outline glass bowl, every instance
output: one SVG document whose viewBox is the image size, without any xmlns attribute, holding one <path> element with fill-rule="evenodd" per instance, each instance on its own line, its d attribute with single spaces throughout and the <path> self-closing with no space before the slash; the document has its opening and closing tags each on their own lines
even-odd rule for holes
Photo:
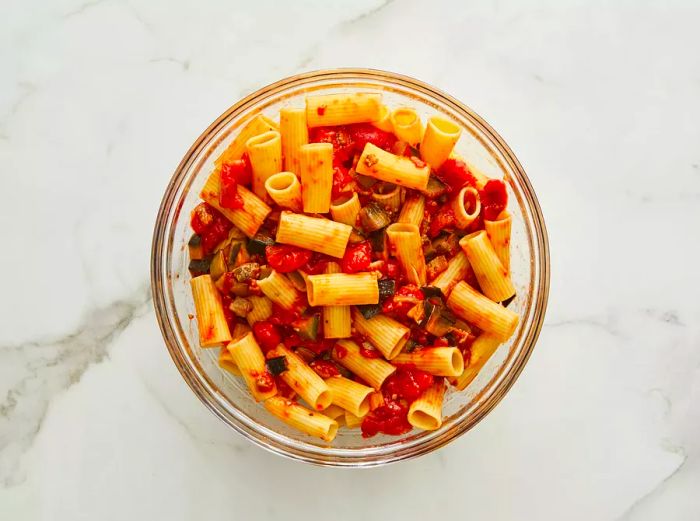
<svg viewBox="0 0 700 521">
<path fill-rule="evenodd" d="M 359 467 L 374 466 L 418 456 L 439 448 L 476 425 L 503 397 L 516 380 L 532 352 L 544 319 L 549 287 L 549 258 L 547 236 L 543 216 L 531 184 L 514 154 L 498 134 L 482 119 L 462 103 L 429 85 L 409 77 L 383 71 L 360 69 L 337 69 L 312 72 L 291 77 L 262 88 L 233 105 L 204 131 L 185 155 L 168 185 L 157 217 L 152 244 L 151 277 L 153 299 L 160 327 L 170 354 L 185 381 L 204 404 L 223 421 L 255 443 L 278 454 L 321 465 Z M 521 314 L 520 324 L 511 339 L 499 348 L 469 387 L 460 393 L 450 389 L 445 397 L 443 425 L 436 431 L 412 431 L 399 437 L 382 435 L 363 440 L 359 430 L 341 429 L 331 444 L 312 438 L 285 425 L 253 401 L 242 380 L 221 369 L 217 363 L 218 349 L 199 348 L 189 281 L 187 242 L 190 236 L 189 215 L 199 199 L 198 195 L 217 158 L 249 119 L 260 112 L 276 120 L 280 108 L 286 105 L 303 106 L 306 94 L 332 93 L 349 91 L 380 92 L 388 106 L 408 105 L 416 109 L 424 121 L 431 115 L 441 113 L 461 125 L 464 130 L 455 150 L 490 177 L 506 178 L 509 189 L 509 210 L 512 215 L 511 268 L 517 295 L 509 307 Z"/>
</svg>

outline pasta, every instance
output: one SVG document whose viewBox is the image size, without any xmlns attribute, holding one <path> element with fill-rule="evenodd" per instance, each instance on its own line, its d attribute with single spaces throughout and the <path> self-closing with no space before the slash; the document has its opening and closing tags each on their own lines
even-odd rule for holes
<svg viewBox="0 0 700 521">
<path fill-rule="evenodd" d="M 510 241 L 512 218 L 509 213 L 504 211 L 500 214 L 496 220 L 484 220 L 484 226 L 489 239 L 504 269 L 509 273 L 510 267 Z"/>
<path fill-rule="evenodd" d="M 325 219 L 287 212 L 282 212 L 276 237 L 277 242 L 292 245 L 339 258 L 343 257 L 352 229 L 349 225 Z"/>
<path fill-rule="evenodd" d="M 471 356 L 462 373 L 455 378 L 450 379 L 451 384 L 455 386 L 460 391 L 465 389 L 475 378 L 489 359 L 495 352 L 502 341 L 498 337 L 488 333 L 483 333 L 476 338 L 471 347 Z"/>
<path fill-rule="evenodd" d="M 442 117 L 436 116 L 429 118 L 425 133 L 422 140 L 420 149 L 423 160 L 427 163 L 434 169 L 438 169 L 450 155 L 461 134 L 461 129 L 457 124 Z"/>
<path fill-rule="evenodd" d="M 248 237 L 253 237 L 269 214 L 271 209 L 266 203 L 244 187 L 239 185 L 236 190 L 243 202 L 243 208 L 239 209 L 229 209 L 221 207 L 219 203 L 220 195 L 220 174 L 215 171 L 208 179 L 200 194 L 201 198 L 207 203 L 220 212 Z"/>
<path fill-rule="evenodd" d="M 397 222 L 400 223 L 411 224 L 419 228 L 424 219 L 425 197 L 421 194 L 414 194 L 406 199 L 401 209 Z"/>
<path fill-rule="evenodd" d="M 353 193 L 350 197 L 331 204 L 330 210 L 333 220 L 354 227 L 357 223 L 357 218 L 361 208 L 361 205 L 357 193 Z"/>
<path fill-rule="evenodd" d="M 372 359 L 366 358 L 360 354 L 360 348 L 354 341 L 348 340 L 339 340 L 332 351 L 333 359 L 351 371 L 375 389 L 380 389 L 385 380 L 396 371 L 396 367 L 384 360 L 379 358 Z"/>
<path fill-rule="evenodd" d="M 479 216 L 481 209 L 481 204 L 478 191 L 472 187 L 463 187 L 452 201 L 451 206 L 454 213 L 457 225 L 461 230 L 467 227 Z"/>
<path fill-rule="evenodd" d="M 479 293 L 463 281 L 457 284 L 450 294 L 447 304 L 457 315 L 484 331 L 491 333 L 502 341 L 506 341 L 514 332 L 519 321 L 518 314 L 496 303 Z"/>
<path fill-rule="evenodd" d="M 377 304 L 379 300 L 379 292 L 376 274 L 370 273 L 346 274 L 342 273 L 332 273 L 328 274 L 311 275 L 307 277 L 307 295 L 310 306 L 345 306 L 367 304 Z"/>
<path fill-rule="evenodd" d="M 279 206 L 290 210 L 294 212 L 302 212 L 301 186 L 297 177 L 291 172 L 280 172 L 269 177 L 265 183 L 265 189 L 273 201 Z"/>
<path fill-rule="evenodd" d="M 332 398 L 332 403 L 341 407 L 356 416 L 361 417 L 366 415 L 369 411 L 369 395 L 373 392 L 372 388 L 340 376 L 334 376 L 325 380 L 331 392 Z"/>
<path fill-rule="evenodd" d="M 393 364 L 404 364 L 411 365 L 417 368 L 438 376 L 445 376 L 454 377 L 460 375 L 464 369 L 464 361 L 460 350 L 454 347 L 436 347 L 416 350 L 411 353 L 403 353 L 396 356 L 393 360 Z"/>
<path fill-rule="evenodd" d="M 372 177 L 383 181 L 400 185 L 411 189 L 424 190 L 427 186 L 430 174 L 430 166 L 406 157 L 394 155 L 379 148 L 371 143 L 366 143 L 356 168 L 357 173 Z"/>
<path fill-rule="evenodd" d="M 268 276 L 262 279 L 258 280 L 257 285 L 267 298 L 281 307 L 288 310 L 292 310 L 299 306 L 301 297 L 294 286 L 285 275 L 273 270 Z"/>
<path fill-rule="evenodd" d="M 403 347 L 408 339 L 410 332 L 408 328 L 397 321 L 387 316 L 379 315 L 366 320 L 359 311 L 355 308 L 352 315 L 355 328 L 358 332 L 369 340 L 382 354 L 386 358 L 390 360 L 396 357 Z"/>
<path fill-rule="evenodd" d="M 220 345 L 231 340 L 231 335 L 225 317 L 221 298 L 219 293 L 216 289 L 210 275 L 202 275 L 191 280 L 191 286 L 197 319 L 200 345 L 203 347 L 211 347 Z"/>
<path fill-rule="evenodd" d="M 258 114 L 243 127 L 238 135 L 222 154 L 218 157 L 215 163 L 218 170 L 225 163 L 241 159 L 246 149 L 246 143 L 250 138 L 269 131 L 278 130 L 277 124 L 262 114 Z"/>
<path fill-rule="evenodd" d="M 333 146 L 328 143 L 312 143 L 300 147 L 300 166 L 302 190 L 303 211 L 310 213 L 327 213 L 330 207 L 333 178 Z"/>
<path fill-rule="evenodd" d="M 411 404 L 408 414 L 408 421 L 414 427 L 426 430 L 436 430 L 442 425 L 442 406 L 445 390 L 445 385 L 443 381 L 432 384 L 418 399 Z"/>
<path fill-rule="evenodd" d="M 423 133 L 423 126 L 419 116 L 414 109 L 406 107 L 400 107 L 392 112 L 390 118 L 394 132 L 399 139 L 406 142 L 412 146 L 416 146 L 421 141 Z"/>
<path fill-rule="evenodd" d="M 392 251 L 398 259 L 407 278 L 412 283 L 421 286 L 426 285 L 426 270 L 425 259 L 423 255 L 421 240 L 419 230 L 417 226 L 413 224 L 396 223 L 389 226 L 386 231 L 391 247 Z"/>
<path fill-rule="evenodd" d="M 297 176 L 301 176 L 300 163 L 300 150 L 301 146 L 308 144 L 308 130 L 306 122 L 306 110 L 302 108 L 297 108 L 285 107 L 280 110 L 280 129 L 282 148 L 282 152 L 285 170 L 292 172 Z"/>
<path fill-rule="evenodd" d="M 459 251 L 448 263 L 447 269 L 441 273 L 431 282 L 431 286 L 435 287 L 441 290 L 442 294 L 447 297 L 450 293 L 456 284 L 464 279 L 471 268 L 466 255 L 463 251 Z"/>
<path fill-rule="evenodd" d="M 506 182 L 489 178 L 462 158 L 456 150 L 463 126 L 439 114 L 427 115 L 425 128 L 415 108 L 385 106 L 378 88 L 373 92 L 308 95 L 304 108 L 284 107 L 279 112 L 280 125 L 261 113 L 249 118 L 217 160 L 189 217 L 193 234 L 187 243 L 193 303 L 201 348 L 219 346 L 217 365 L 232 378 L 242 378 L 252 397 L 288 426 L 331 443 L 340 428 L 360 428 L 363 437 L 405 434 L 412 429 L 435 430 L 443 427 L 442 407 L 448 381 L 457 392 L 470 385 L 500 344 L 514 335 L 521 317 L 506 305 L 516 294 L 510 272 L 511 220 Z"/>
<path fill-rule="evenodd" d="M 467 257 L 474 271 L 480 287 L 484 294 L 492 300 L 497 302 L 504 301 L 515 294 L 515 289 L 508 275 L 508 271 L 504 268 L 494 250 L 485 231 L 481 230 L 463 237 L 459 242 Z"/>
<path fill-rule="evenodd" d="M 275 348 L 268 352 L 268 358 L 279 357 L 285 357 L 287 366 L 287 370 L 281 373 L 282 379 L 308 403 L 314 410 L 325 410 L 331 403 L 333 396 L 328 386 L 321 377 L 296 354 L 291 351 L 282 344 L 280 344 Z"/>
<path fill-rule="evenodd" d="M 307 123 L 309 127 L 334 126 L 366 122 L 371 122 L 379 120 L 381 113 L 381 95 L 372 93 L 352 93 L 350 94 L 333 94 L 313 96 L 308 96 L 306 102 L 306 111 Z"/>
<path fill-rule="evenodd" d="M 336 437 L 338 429 L 338 423 L 334 420 L 320 413 L 309 410 L 295 402 L 282 397 L 277 396 L 269 399 L 264 402 L 265 408 L 272 414 L 284 422 L 297 429 L 307 434 L 320 438 L 325 441 L 330 442 Z"/>
<path fill-rule="evenodd" d="M 256 196 L 265 201 L 269 201 L 269 197 L 265 188 L 265 183 L 270 176 L 282 171 L 282 160 L 281 137 L 279 132 L 275 131 L 270 131 L 250 138 L 246 143 L 246 148 L 249 156 L 252 169 L 252 188 Z"/>
<path fill-rule="evenodd" d="M 276 383 L 266 368 L 264 356 L 252 332 L 237 340 L 229 343 L 227 347 L 233 361 L 242 375 L 252 395 L 256 401 L 263 401 L 277 394 Z"/>
<path fill-rule="evenodd" d="M 341 338 L 347 338 L 351 336 L 351 315 L 350 306 L 324 306 L 322 312 L 324 338 L 328 339 Z M 337 263 L 329 262 L 325 270 L 326 274 L 340 273 L 340 267 Z"/>
</svg>

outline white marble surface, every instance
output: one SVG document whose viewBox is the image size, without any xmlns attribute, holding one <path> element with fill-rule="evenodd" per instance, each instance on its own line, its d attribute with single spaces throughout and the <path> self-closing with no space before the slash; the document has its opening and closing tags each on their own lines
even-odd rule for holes
<svg viewBox="0 0 700 521">
<path fill-rule="evenodd" d="M 583 520 L 700 520 L 700 141 L 700 6 L 696 3 L 492 2 L 488 3 L 388 1 L 216 2 L 181 3 L 116 0 L 8 1 L 0 17 L 0 218 L 4 247 L 0 267 L 5 274 L 0 309 L 0 516 L 6 520 L 290 519 L 333 511 L 335 519 L 441 518 Z M 448 447 L 417 460 L 370 471 L 326 470 L 286 460 L 258 449 L 222 425 L 192 396 L 165 352 L 149 297 L 150 236 L 161 194 L 173 170 L 194 138 L 224 109 L 259 86 L 300 71 L 335 66 L 368 66 L 403 72 L 438 86 L 469 104 L 504 136 L 524 164 L 538 193 L 549 228 L 552 253 L 552 288 L 546 324 L 532 359 L 514 389 L 485 421 Z"/>
</svg>

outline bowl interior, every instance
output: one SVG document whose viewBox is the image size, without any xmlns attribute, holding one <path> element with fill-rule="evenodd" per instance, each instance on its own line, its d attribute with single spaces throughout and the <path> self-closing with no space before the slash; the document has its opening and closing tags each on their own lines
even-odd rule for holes
<svg viewBox="0 0 700 521">
<path fill-rule="evenodd" d="M 506 145 L 480 118 L 451 98 L 416 80 L 376 71 L 339 70 L 314 73 L 287 79 L 260 90 L 232 107 L 206 130 L 189 151 L 176 172 L 164 198 L 154 236 L 153 267 L 153 291 L 159 322 L 173 359 L 189 385 L 208 407 L 227 423 L 259 444 L 279 453 L 317 463 L 336 465 L 373 465 L 417 455 L 438 447 L 471 427 L 497 403 L 516 378 L 527 359 L 541 327 L 548 289 L 546 234 L 539 207 L 524 172 Z M 414 431 L 400 437 L 380 435 L 364 440 L 358 430 L 341 429 L 333 444 L 317 440 L 286 426 L 254 402 L 242 380 L 221 369 L 217 363 L 218 349 L 199 348 L 189 283 L 187 242 L 190 236 L 189 212 L 199 201 L 199 192 L 214 167 L 214 161 L 250 118 L 261 112 L 277 121 L 281 106 L 303 106 L 306 94 L 355 91 L 382 92 L 384 102 L 391 108 L 406 105 L 415 108 L 424 121 L 430 116 L 439 113 L 453 120 L 464 129 L 455 150 L 490 177 L 505 178 L 509 187 L 509 210 L 512 215 L 511 268 L 517 295 L 509 307 L 521 315 L 520 325 L 511 339 L 500 347 L 474 381 L 462 392 L 448 391 L 444 405 L 444 421 L 441 428 L 434 432 Z"/>
</svg>

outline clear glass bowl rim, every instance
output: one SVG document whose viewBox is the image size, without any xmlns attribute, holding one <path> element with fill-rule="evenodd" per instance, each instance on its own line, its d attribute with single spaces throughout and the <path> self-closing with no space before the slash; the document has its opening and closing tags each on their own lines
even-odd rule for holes
<svg viewBox="0 0 700 521">
<path fill-rule="evenodd" d="M 408 76 L 381 70 L 361 68 L 338 68 L 313 71 L 288 77 L 263 87 L 240 100 L 218 117 L 194 142 L 176 169 L 167 187 L 158 212 L 153 234 L 151 262 L 151 290 L 158 323 L 170 355 L 183 378 L 194 393 L 212 412 L 228 425 L 248 439 L 267 450 L 294 459 L 326 466 L 349 467 L 370 467 L 412 458 L 438 449 L 471 429 L 497 405 L 516 381 L 532 353 L 543 324 L 549 295 L 550 273 L 549 247 L 546 227 L 540 206 L 528 177 L 512 150 L 491 126 L 471 109 L 451 96 L 428 84 Z M 537 258 L 530 261 L 538 266 L 539 276 L 535 281 L 537 288 L 530 325 L 523 334 L 516 358 L 495 389 L 473 412 L 435 438 L 402 449 L 380 450 L 366 456 L 359 451 L 353 457 L 342 458 L 326 455 L 317 450 L 307 450 L 292 439 L 248 426 L 220 410 L 220 405 L 188 363 L 171 320 L 165 290 L 171 276 L 168 272 L 170 245 L 168 239 L 170 225 L 169 218 L 178 192 L 194 159 L 202 146 L 239 112 L 257 101 L 290 88 L 320 80 L 335 80 L 348 83 L 377 80 L 416 90 L 430 98 L 438 100 L 470 121 L 489 139 L 489 143 L 499 151 L 510 167 L 512 176 L 516 177 L 532 220 L 533 253 Z"/>
</svg>

